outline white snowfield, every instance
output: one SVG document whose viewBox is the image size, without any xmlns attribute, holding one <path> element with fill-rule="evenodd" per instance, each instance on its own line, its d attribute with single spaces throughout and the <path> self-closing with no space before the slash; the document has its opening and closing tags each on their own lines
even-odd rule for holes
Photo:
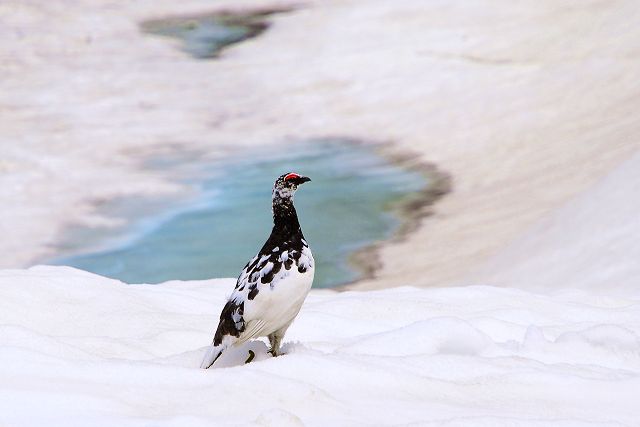
<svg viewBox="0 0 640 427">
<path fill-rule="evenodd" d="M 225 354 L 210 371 L 197 368 L 211 339 L 221 307 L 234 285 L 232 278 L 193 282 L 171 282 L 159 285 L 130 285 L 66 267 L 36 267 L 26 270 L 0 270 L 0 426 L 225 426 L 229 425 L 296 426 L 442 425 L 451 426 L 637 426 L 640 420 L 640 295 L 629 293 L 624 297 L 609 297 L 577 290 L 545 295 L 512 289 L 482 286 L 424 289 L 406 287 L 378 291 L 341 293 L 313 290 L 285 339 L 284 356 L 271 358 L 264 341 L 253 341 Z M 257 354 L 253 362 L 244 366 L 249 348 Z"/>
</svg>

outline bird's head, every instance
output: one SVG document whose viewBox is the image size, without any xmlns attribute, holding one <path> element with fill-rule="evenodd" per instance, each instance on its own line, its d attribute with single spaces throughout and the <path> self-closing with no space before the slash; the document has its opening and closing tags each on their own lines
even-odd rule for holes
<svg viewBox="0 0 640 427">
<path fill-rule="evenodd" d="M 298 186 L 306 182 L 311 181 L 311 179 L 293 172 L 292 172 L 281 175 L 275 182 L 274 185 L 274 196 L 278 196 L 281 198 L 287 198 L 292 197 L 296 190 L 297 190 Z"/>
</svg>

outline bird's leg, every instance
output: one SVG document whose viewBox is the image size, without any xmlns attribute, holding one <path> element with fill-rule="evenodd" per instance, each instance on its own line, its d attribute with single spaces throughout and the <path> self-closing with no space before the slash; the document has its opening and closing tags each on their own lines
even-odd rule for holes
<svg viewBox="0 0 640 427">
<path fill-rule="evenodd" d="M 268 336 L 271 347 L 269 351 L 272 355 L 274 357 L 276 357 L 280 355 L 280 344 L 283 337 L 283 333 L 282 335 L 278 333 L 280 331 L 276 331 Z"/>
<path fill-rule="evenodd" d="M 254 358 L 255 357 L 255 353 L 251 350 L 249 350 L 249 355 L 245 362 L 245 364 L 247 364 L 251 362 Z"/>
<path fill-rule="evenodd" d="M 268 336 L 271 345 L 270 352 L 275 358 L 283 353 L 280 352 L 280 345 L 283 338 L 287 330 L 291 323 L 290 320 L 286 325 L 269 335 Z"/>
</svg>

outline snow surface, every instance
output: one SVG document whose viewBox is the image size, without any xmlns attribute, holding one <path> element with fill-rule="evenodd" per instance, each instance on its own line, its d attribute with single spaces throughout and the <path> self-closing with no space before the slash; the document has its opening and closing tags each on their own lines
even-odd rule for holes
<svg viewBox="0 0 640 427">
<path fill-rule="evenodd" d="M 594 292 L 619 293 L 624 294 L 640 289 L 640 153 L 639 151 L 588 190 L 574 198 L 545 217 L 529 230 L 493 257 L 481 271 L 472 275 L 473 283 L 483 282 L 495 285 L 520 287 L 535 290 L 555 289 L 559 286 L 586 289 Z"/>
<path fill-rule="evenodd" d="M 219 312 L 234 283 L 232 278 L 193 282 L 170 282 L 159 285 L 130 285 L 66 267 L 36 267 L 26 270 L 1 270 L 0 280 L 0 426 L 201 426 L 208 425 L 319 426 L 369 425 L 518 426 L 522 425 L 605 426 L 637 425 L 640 414 L 640 295 L 629 292 L 625 297 L 607 297 L 573 289 L 545 296 L 521 290 L 482 286 L 422 289 L 408 287 L 366 292 L 312 291 L 285 339 L 285 356 L 270 358 L 264 341 L 252 341 L 220 358 L 217 369 L 201 370 L 197 367 L 211 339 Z M 257 354 L 253 363 L 242 365 L 250 348 Z"/>
</svg>

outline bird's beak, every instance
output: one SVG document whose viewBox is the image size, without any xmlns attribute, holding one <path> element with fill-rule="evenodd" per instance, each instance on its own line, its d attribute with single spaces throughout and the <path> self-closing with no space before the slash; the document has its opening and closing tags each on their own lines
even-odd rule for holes
<svg viewBox="0 0 640 427">
<path fill-rule="evenodd" d="M 302 176 L 296 179 L 296 184 L 298 185 L 308 182 L 312 180 L 308 177 Z"/>
</svg>

